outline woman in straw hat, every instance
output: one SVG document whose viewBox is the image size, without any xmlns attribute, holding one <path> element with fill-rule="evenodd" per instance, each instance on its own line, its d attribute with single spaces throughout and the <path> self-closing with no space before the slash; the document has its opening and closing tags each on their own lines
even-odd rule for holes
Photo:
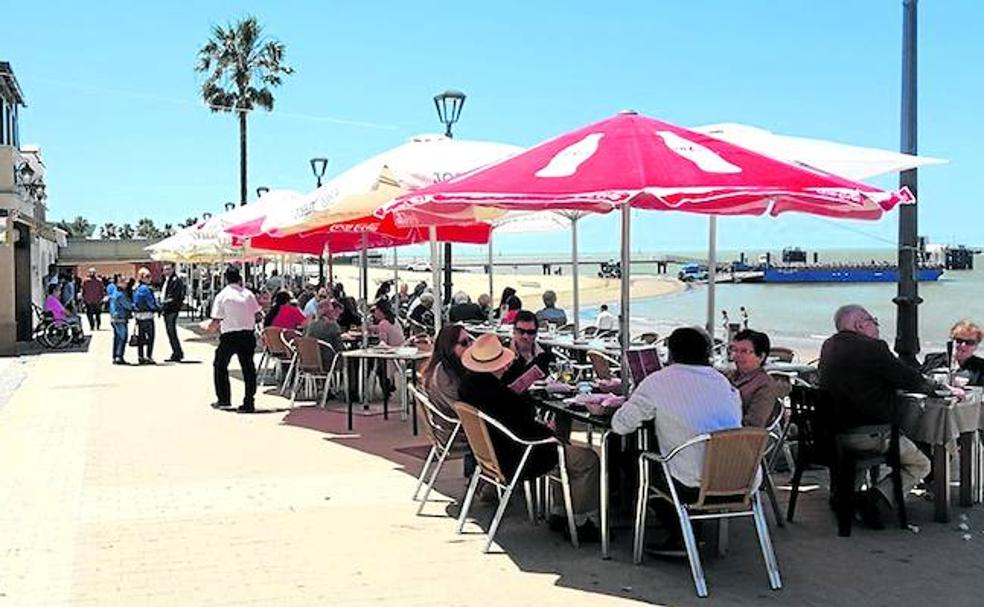
<svg viewBox="0 0 984 607">
<path fill-rule="evenodd" d="M 495 334 L 484 334 L 476 339 L 462 354 L 462 365 L 470 372 L 462 379 L 459 389 L 460 399 L 500 422 L 518 437 L 527 440 L 538 440 L 556 436 L 551 429 L 535 420 L 535 400 L 525 395 L 514 393 L 500 379 L 513 361 L 515 353 L 502 345 Z M 575 519 L 579 529 L 579 538 L 585 541 L 597 540 L 598 528 L 595 523 L 599 506 L 599 460 L 594 451 L 588 448 L 565 444 L 565 455 L 570 483 Z M 492 429 L 491 438 L 502 471 L 508 476 L 514 475 L 524 448 Z M 534 447 L 527 461 L 523 479 L 534 478 L 550 472 L 557 464 L 557 450 L 552 444 Z M 552 512 L 551 528 L 564 529 L 562 517 Z M 561 495 L 555 495 L 554 504 L 558 508 L 563 502 Z"/>
</svg>

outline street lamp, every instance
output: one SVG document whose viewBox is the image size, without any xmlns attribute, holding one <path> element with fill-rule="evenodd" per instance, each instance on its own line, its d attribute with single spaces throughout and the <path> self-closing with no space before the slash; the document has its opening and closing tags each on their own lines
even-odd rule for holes
<svg viewBox="0 0 984 607">
<path fill-rule="evenodd" d="M 321 187 L 322 183 L 322 179 L 325 173 L 328 162 L 328 158 L 311 158 L 310 163 L 312 171 L 317 181 L 317 187 Z"/>
<path fill-rule="evenodd" d="M 449 138 L 453 138 L 452 127 L 459 119 L 466 97 L 463 92 L 449 89 L 444 92 L 434 96 L 434 103 L 440 121 L 445 127 L 445 135 Z M 445 261 L 444 276 L 444 291 L 443 298 L 444 302 L 450 302 L 452 290 L 452 243 L 445 243 L 444 250 Z"/>
<path fill-rule="evenodd" d="M 264 196 L 262 195 L 270 191 L 270 188 L 265 186 L 261 186 L 256 188 L 256 193 L 258 198 Z"/>
<path fill-rule="evenodd" d="M 316 187 L 320 188 L 322 185 L 322 179 L 325 173 L 329 158 L 319 157 L 309 159 L 312 172 L 316 179 Z M 318 258 L 318 268 L 319 286 L 324 285 L 324 279 L 325 275 L 324 268 L 324 250 Z M 329 269 L 330 279 L 333 280 L 333 273 L 330 266 Z M 329 254 L 329 264 L 331 263 L 330 258 L 330 251 Z"/>
<path fill-rule="evenodd" d="M 435 96 L 434 101 L 440 122 L 446 126 L 445 134 L 448 138 L 453 137 L 452 130 L 452 125 L 458 121 L 466 98 L 465 94 L 456 90 L 448 90 Z"/>
<path fill-rule="evenodd" d="M 226 211 L 230 211 L 236 208 L 236 207 L 235 203 L 231 202 L 227 202 L 223 205 Z"/>
</svg>

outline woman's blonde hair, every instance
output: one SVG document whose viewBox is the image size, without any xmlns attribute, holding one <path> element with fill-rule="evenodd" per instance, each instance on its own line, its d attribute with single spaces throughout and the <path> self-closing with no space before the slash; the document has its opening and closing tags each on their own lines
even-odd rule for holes
<svg viewBox="0 0 984 607">
<path fill-rule="evenodd" d="M 975 339 L 979 342 L 984 338 L 984 330 L 978 325 L 968 320 L 964 319 L 954 324 L 950 331 L 951 337 L 962 334 L 972 333 L 976 335 Z"/>
</svg>

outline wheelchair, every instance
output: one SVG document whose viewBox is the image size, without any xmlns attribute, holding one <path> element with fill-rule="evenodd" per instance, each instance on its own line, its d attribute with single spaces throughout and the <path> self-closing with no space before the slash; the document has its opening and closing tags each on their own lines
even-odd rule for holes
<svg viewBox="0 0 984 607">
<path fill-rule="evenodd" d="M 45 348 L 52 349 L 65 348 L 72 344 L 79 344 L 84 338 L 81 323 L 73 323 L 66 320 L 56 320 L 50 311 L 46 311 L 33 303 L 32 306 L 37 322 L 33 330 L 32 338 Z"/>
</svg>

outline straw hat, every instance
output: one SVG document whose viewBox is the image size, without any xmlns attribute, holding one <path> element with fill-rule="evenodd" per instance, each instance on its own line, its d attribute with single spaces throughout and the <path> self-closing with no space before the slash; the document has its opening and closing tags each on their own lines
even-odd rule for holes
<svg viewBox="0 0 984 607">
<path fill-rule="evenodd" d="M 511 350 L 504 347 L 497 336 L 491 333 L 480 335 L 462 354 L 462 364 L 468 370 L 476 372 L 494 372 L 509 366 L 515 357 L 515 353 Z"/>
</svg>

